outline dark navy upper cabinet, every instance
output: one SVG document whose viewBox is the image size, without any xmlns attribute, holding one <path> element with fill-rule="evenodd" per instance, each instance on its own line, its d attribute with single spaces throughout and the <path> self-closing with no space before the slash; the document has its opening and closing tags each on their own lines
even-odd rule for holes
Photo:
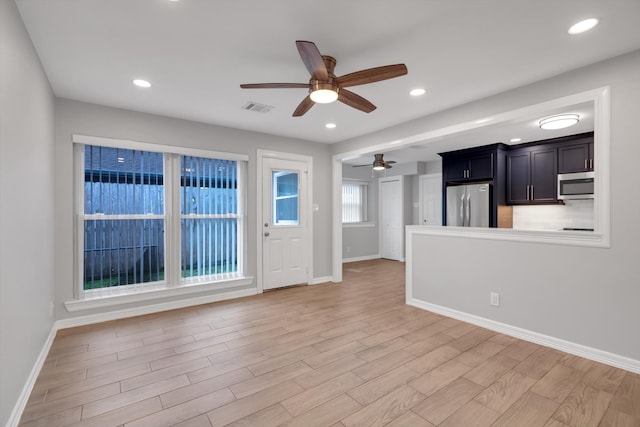
<svg viewBox="0 0 640 427">
<path fill-rule="evenodd" d="M 565 173 L 584 172 L 594 170 L 594 150 L 593 137 L 588 137 L 569 144 L 558 146 L 558 173 L 564 174 Z"/>
<path fill-rule="evenodd" d="M 443 169 L 445 180 L 450 182 L 454 181 L 485 180 L 491 180 L 494 176 L 495 149 L 489 152 L 479 153 L 467 153 L 447 154 L 443 155 Z"/>
<path fill-rule="evenodd" d="M 507 152 L 507 176 L 506 180 L 507 186 L 507 204 L 515 205 L 522 204 L 534 204 L 557 203 L 557 148 L 551 144 L 513 149 Z"/>
</svg>

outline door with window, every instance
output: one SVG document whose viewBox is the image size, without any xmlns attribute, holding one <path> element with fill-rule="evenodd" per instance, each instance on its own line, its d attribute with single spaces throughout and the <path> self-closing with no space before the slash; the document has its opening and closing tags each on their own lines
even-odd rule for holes
<svg viewBox="0 0 640 427">
<path fill-rule="evenodd" d="M 307 208 L 307 163 L 302 161 L 287 160 L 274 158 L 264 158 L 262 172 L 262 229 L 263 289 L 270 289 L 304 283 L 308 283 L 308 252 L 309 226 Z"/>
</svg>

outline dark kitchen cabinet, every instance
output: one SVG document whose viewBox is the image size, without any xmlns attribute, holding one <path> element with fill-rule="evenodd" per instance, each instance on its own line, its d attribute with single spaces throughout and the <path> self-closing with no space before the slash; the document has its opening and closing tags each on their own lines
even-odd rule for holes
<svg viewBox="0 0 640 427">
<path fill-rule="evenodd" d="M 443 185 L 443 225 L 446 225 L 446 190 L 448 185 L 457 185 L 464 183 L 482 182 L 491 184 L 491 192 L 489 222 L 489 227 L 498 227 L 498 206 L 506 204 L 505 197 L 505 167 L 506 157 L 505 152 L 508 147 L 504 144 L 499 143 L 449 152 L 441 153 L 442 161 Z"/>
<path fill-rule="evenodd" d="M 483 180 L 492 179 L 494 175 L 494 152 L 445 156 L 443 159 L 443 169 L 446 181 L 454 181 Z"/>
<path fill-rule="evenodd" d="M 507 152 L 507 175 L 506 179 L 507 189 L 507 204 L 515 205 L 522 204 L 534 204 L 557 203 L 557 147 L 550 145 L 540 145 L 511 150 Z"/>
<path fill-rule="evenodd" d="M 594 145 L 591 137 L 591 142 L 584 142 L 576 144 L 572 144 L 562 145 L 558 147 L 558 173 L 563 174 L 568 173 L 592 171 L 594 170 Z"/>
</svg>

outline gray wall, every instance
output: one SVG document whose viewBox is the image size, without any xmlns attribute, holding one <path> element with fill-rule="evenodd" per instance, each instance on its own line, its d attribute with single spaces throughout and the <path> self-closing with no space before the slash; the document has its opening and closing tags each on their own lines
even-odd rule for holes
<svg viewBox="0 0 640 427">
<path fill-rule="evenodd" d="M 249 155 L 248 176 L 248 244 L 247 275 L 256 275 L 256 214 L 258 206 L 256 200 L 256 149 L 264 149 L 313 156 L 313 203 L 319 204 L 319 211 L 314 213 L 313 247 L 314 253 L 313 265 L 315 277 L 331 276 L 331 234 L 325 231 L 331 228 L 330 159 L 328 145 L 250 132 L 102 106 L 57 98 L 55 108 L 56 136 L 55 158 L 56 166 L 56 228 L 58 232 L 55 249 L 56 257 L 56 305 L 59 319 L 77 316 L 64 309 L 63 302 L 73 299 L 73 175 L 72 134 L 79 134 L 133 140 L 145 142 L 245 154 Z M 79 315 L 96 314 L 109 309 L 82 311 Z M 117 310 L 138 306 L 142 304 L 118 305 Z"/>
<path fill-rule="evenodd" d="M 0 5 L 0 234 L 0 334 L 0 425 L 6 424 L 51 329 L 53 321 L 49 314 L 49 304 L 53 299 L 54 259 L 54 192 L 53 169 L 54 99 L 50 87 L 13 0 L 1 0 Z"/>
<path fill-rule="evenodd" d="M 631 53 L 436 115 L 384 131 L 371 137 L 351 141 L 333 149 L 337 153 L 362 144 L 398 139 L 402 133 L 409 134 L 454 124 L 608 85 L 611 89 L 611 249 L 431 236 L 417 236 L 414 241 L 415 269 L 412 273 L 415 297 L 421 300 L 635 359 L 640 361 L 640 341 L 637 337 L 640 324 L 640 264 L 638 260 L 640 195 L 634 175 L 640 159 L 640 142 L 637 115 L 640 110 L 640 50 Z M 489 292 L 500 292 L 501 308 L 489 307 Z M 464 260 L 465 268 L 460 270 L 460 260 Z"/>
<path fill-rule="evenodd" d="M 370 167 L 361 167 L 355 168 L 347 164 L 343 164 L 343 178 L 348 179 L 354 179 L 368 182 L 368 222 L 376 224 L 371 227 L 349 226 L 342 226 L 343 237 L 342 248 L 342 253 L 343 259 L 366 257 L 370 257 L 379 255 L 378 199 L 378 172 L 372 176 Z"/>
</svg>

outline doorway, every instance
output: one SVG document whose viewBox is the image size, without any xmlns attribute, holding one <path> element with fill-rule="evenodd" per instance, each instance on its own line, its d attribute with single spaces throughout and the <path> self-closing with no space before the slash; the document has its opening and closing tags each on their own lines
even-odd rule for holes
<svg viewBox="0 0 640 427">
<path fill-rule="evenodd" d="M 311 238 L 311 175 L 311 158 L 304 156 L 296 156 L 283 153 L 259 152 L 258 184 L 260 221 L 258 225 L 258 266 L 259 270 L 258 287 L 260 291 L 300 284 L 307 284 L 312 276 L 310 265 L 312 259 Z"/>
</svg>

